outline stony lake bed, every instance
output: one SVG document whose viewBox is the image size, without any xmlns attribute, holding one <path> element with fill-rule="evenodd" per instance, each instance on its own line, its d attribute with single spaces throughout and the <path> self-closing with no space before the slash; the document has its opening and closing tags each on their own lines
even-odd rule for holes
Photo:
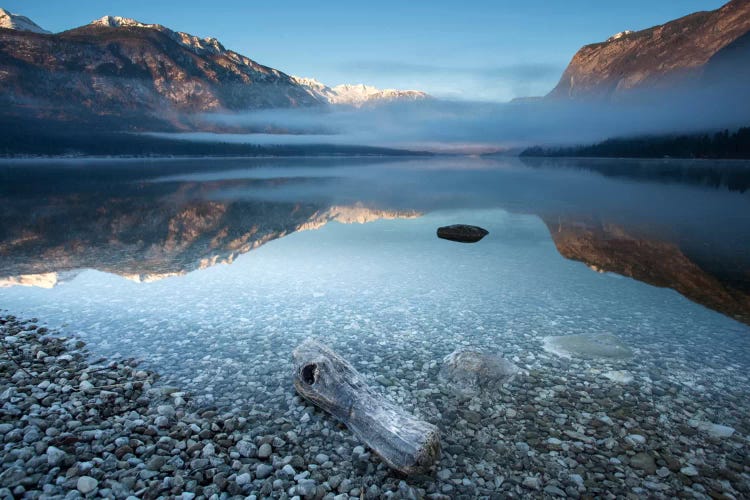
<svg viewBox="0 0 750 500">
<path fill-rule="evenodd" d="M 443 455 L 432 474 L 405 478 L 391 471 L 344 427 L 299 398 L 291 387 L 287 361 L 281 362 L 275 380 L 250 401 L 231 401 L 231 394 L 212 402 L 160 381 L 157 374 L 137 367 L 135 361 L 94 362 L 80 340 L 68 339 L 31 323 L 4 316 L 1 328 L 10 357 L 1 360 L 3 420 L 0 431 L 3 435 L 2 497 L 74 497 L 84 496 L 157 498 L 161 496 L 347 498 L 450 498 L 547 496 L 552 497 L 647 497 L 740 498 L 748 495 L 748 424 L 744 375 L 731 382 L 707 375 L 696 388 L 668 380 L 656 359 L 646 363 L 571 360 L 541 353 L 515 358 L 527 370 L 497 390 L 482 390 L 468 398 L 429 380 L 438 380 L 436 363 L 395 352 L 358 365 L 372 374 L 385 367 L 392 377 L 378 376 L 372 381 L 392 400 L 441 428 Z M 615 383 L 607 376 L 613 368 L 634 374 L 628 384 Z"/>
<path fill-rule="evenodd" d="M 169 232 L 166 242 L 153 239 L 153 233 L 136 233 L 134 244 L 112 240 L 81 245 L 87 235 L 79 230 L 73 243 L 48 233 L 31 240 L 50 245 L 2 262 L 31 273 L 13 277 L 0 291 L 2 354 L 0 358 L 1 497 L 283 498 L 562 498 L 741 498 L 750 496 L 750 395 L 750 326 L 689 300 L 681 294 L 562 258 L 541 218 L 494 207 L 384 212 L 336 209 L 328 219 L 304 213 L 304 203 L 281 207 L 305 216 L 291 229 L 269 216 L 278 200 L 263 205 L 265 226 L 254 211 L 233 222 L 266 244 L 226 255 L 215 248 L 222 234 L 241 240 L 212 210 L 229 213 L 213 192 L 206 203 L 197 207 L 163 196 L 178 209 L 163 221 Z M 298 396 L 293 387 L 292 350 L 310 337 L 321 341 L 350 362 L 383 397 L 440 428 L 442 457 L 431 473 L 406 477 L 392 471 L 345 427 Z M 518 370 L 508 381 L 471 391 L 460 391 L 442 376 L 446 357 L 463 348 L 500 356 Z M 490 231 L 479 243 L 469 245 L 437 239 L 435 228 L 459 222 L 474 223 Z M 112 216 L 100 208 L 97 229 L 128 225 L 133 211 Z M 201 254 L 199 264 L 185 241 L 196 242 L 203 230 L 215 256 Z M 596 182 L 621 186 L 627 199 L 644 186 L 596 177 Z M 99 266 L 64 267 L 94 251 Z M 679 199 L 718 195 L 690 187 Z M 728 194 L 734 204 L 745 203 L 744 195 Z M 193 185 L 194 178 L 175 192 L 184 193 Z M 157 220 L 155 211 L 137 220 Z M 61 261 L 59 271 L 43 267 Z M 502 175 L 518 174 L 503 166 Z"/>
</svg>

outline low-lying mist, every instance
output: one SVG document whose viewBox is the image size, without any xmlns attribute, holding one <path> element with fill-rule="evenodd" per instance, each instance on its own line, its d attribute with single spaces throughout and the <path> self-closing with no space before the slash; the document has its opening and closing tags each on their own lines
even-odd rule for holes
<svg viewBox="0 0 750 500">
<path fill-rule="evenodd" d="M 223 134 L 197 133 L 179 134 L 183 139 L 266 144 L 338 144 L 391 147 L 441 152 L 482 153 L 517 149 L 533 145 L 566 145 L 591 143 L 614 137 L 701 132 L 750 125 L 750 101 L 741 90 L 718 87 L 687 91 L 633 94 L 615 101 L 585 101 L 538 99 L 499 103 L 454 101 L 432 99 L 414 102 L 395 102 L 358 108 L 335 106 L 316 108 L 278 109 L 229 114 L 209 114 L 202 117 L 210 124 L 269 132 L 248 134 Z"/>
</svg>

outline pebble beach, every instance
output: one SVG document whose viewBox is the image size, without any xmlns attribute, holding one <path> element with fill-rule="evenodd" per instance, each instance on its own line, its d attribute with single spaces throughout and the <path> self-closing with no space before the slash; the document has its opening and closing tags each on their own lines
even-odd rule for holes
<svg viewBox="0 0 750 500">
<path fill-rule="evenodd" d="M 135 360 L 109 361 L 89 352 L 82 341 L 6 314 L 0 321 L 5 352 L 0 359 L 0 386 L 2 458 L 0 498 L 303 498 L 512 498 L 535 497 L 610 498 L 742 498 L 750 495 L 750 469 L 748 408 L 744 385 L 706 378 L 698 390 L 657 377 L 659 368 L 627 360 L 571 359 L 541 350 L 532 357 L 514 357 L 524 371 L 500 387 L 468 395 L 455 392 L 438 377 L 440 362 L 421 362 L 419 352 L 412 353 L 411 362 L 388 378 L 378 374 L 375 365 L 388 366 L 402 351 L 370 364 L 352 361 L 386 397 L 441 428 L 442 458 L 430 474 L 405 478 L 390 470 L 342 425 L 296 396 L 285 359 L 269 388 L 249 400 L 230 401 L 231 395 L 211 401 L 166 381 L 157 372 L 141 368 Z"/>
</svg>

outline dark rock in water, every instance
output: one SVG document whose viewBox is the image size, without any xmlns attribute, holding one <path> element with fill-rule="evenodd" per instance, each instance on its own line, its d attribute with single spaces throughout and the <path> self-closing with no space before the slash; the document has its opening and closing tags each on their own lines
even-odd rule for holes
<svg viewBox="0 0 750 500">
<path fill-rule="evenodd" d="M 471 243 L 479 241 L 489 232 L 481 227 L 461 224 L 457 224 L 438 228 L 437 235 L 439 238 L 466 243 Z"/>
<path fill-rule="evenodd" d="M 440 377 L 451 389 L 460 394 L 468 396 L 474 395 L 485 389 L 494 389 L 511 380 L 520 370 L 515 364 L 494 353 L 485 353 L 469 350 L 457 350 L 444 358 L 440 373 Z"/>
</svg>

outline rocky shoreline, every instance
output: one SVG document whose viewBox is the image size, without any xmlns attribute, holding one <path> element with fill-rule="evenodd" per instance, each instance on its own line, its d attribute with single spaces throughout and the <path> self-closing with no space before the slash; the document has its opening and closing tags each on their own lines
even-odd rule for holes
<svg viewBox="0 0 750 500">
<path fill-rule="evenodd" d="M 475 498 L 564 497 L 738 498 L 750 496 L 750 463 L 746 389 L 724 387 L 724 397 L 715 397 L 723 382 L 700 395 L 666 379 L 648 380 L 632 361 L 610 366 L 540 355 L 515 360 L 531 370 L 491 393 L 461 398 L 440 384 L 428 383 L 439 365 L 417 361 L 398 381 L 376 377 L 389 397 L 441 427 L 443 454 L 436 470 L 427 476 L 398 477 L 333 419 L 300 400 L 290 381 L 279 381 L 278 388 L 229 405 L 225 394 L 215 403 L 160 382 L 157 373 L 140 368 L 135 360 L 96 360 L 81 341 L 8 315 L 0 317 L 0 334 L 5 352 L 0 353 L 0 498 L 259 498 Z M 637 373 L 635 383 L 620 384 L 607 377 L 606 367 Z M 725 408 L 723 425 L 698 419 L 711 406 Z M 374 365 L 369 376 L 378 375 Z"/>
<path fill-rule="evenodd" d="M 36 320 L 23 321 L 11 316 L 0 317 L 4 354 L 0 359 L 0 439 L 3 444 L 0 477 L 0 498 L 78 498 L 82 497 L 141 498 L 337 498 L 384 497 L 417 498 L 426 495 L 426 490 L 413 488 L 398 477 L 389 477 L 386 468 L 360 445 L 337 447 L 330 457 L 319 446 L 305 446 L 286 417 L 234 410 L 226 412 L 206 403 L 193 403 L 190 396 L 176 388 L 160 385 L 156 373 L 139 369 L 135 361 L 105 363 L 103 358 L 93 364 L 82 340 L 69 339 L 36 324 Z M 331 431 L 313 425 L 325 436 Z M 369 480 L 363 480 L 361 474 L 368 473 Z"/>
</svg>

